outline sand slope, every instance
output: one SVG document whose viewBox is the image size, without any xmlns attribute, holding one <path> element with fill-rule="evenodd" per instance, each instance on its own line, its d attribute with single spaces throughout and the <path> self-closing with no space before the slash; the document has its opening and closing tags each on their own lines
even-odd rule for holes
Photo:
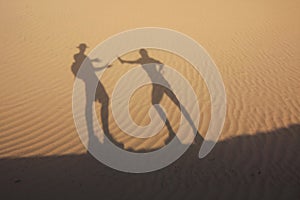
<svg viewBox="0 0 300 200">
<path fill-rule="evenodd" d="M 176 3 L 172 1 L 123 1 L 87 1 L 83 2 L 63 1 L 44 1 L 30 0 L 5 2 L 1 0 L 0 5 L 1 40 L 0 77 L 0 139 L 1 187 L 8 193 L 16 190 L 15 195 L 27 193 L 29 197 L 52 191 L 54 196 L 61 191 L 68 191 L 68 195 L 78 197 L 77 193 L 72 194 L 70 191 L 82 191 L 81 195 L 96 194 L 99 188 L 106 195 L 112 195 L 117 199 L 122 191 L 129 198 L 149 195 L 164 198 L 171 196 L 178 198 L 193 198 L 199 188 L 199 195 L 214 198 L 225 198 L 229 197 L 240 199 L 245 195 L 252 199 L 257 197 L 291 199 L 297 194 L 294 188 L 299 186 L 299 161 L 297 157 L 299 139 L 300 109 L 300 73 L 299 69 L 300 49 L 299 2 L 292 0 L 284 1 L 259 1 L 243 2 L 236 0 L 226 1 L 184 1 Z M 227 115 L 223 132 L 214 152 L 202 161 L 194 159 L 199 146 L 195 147 L 174 165 L 158 172 L 144 175 L 133 175 L 120 173 L 110 169 L 95 161 L 87 154 L 76 132 L 72 115 L 72 91 L 74 78 L 70 68 L 79 43 L 87 43 L 92 48 L 109 36 L 128 29 L 147 26 L 154 26 L 175 29 L 192 37 L 206 49 L 217 64 L 224 82 L 228 99 Z M 184 75 L 196 91 L 201 111 L 199 131 L 204 137 L 210 120 L 210 108 L 209 95 L 202 79 L 184 59 L 170 53 L 154 50 L 149 50 L 150 55 L 173 67 Z M 113 139 L 123 144 L 125 149 L 138 150 L 151 150 L 163 146 L 168 136 L 166 127 L 155 137 L 148 140 L 134 139 L 122 133 L 115 123 L 110 112 L 109 123 Z M 146 94 L 151 94 L 151 87 L 144 87 L 135 93 L 130 103 L 131 113 L 136 122 L 143 125 L 149 123 L 149 118 L 145 117 L 151 104 L 151 99 Z M 133 67 L 115 61 L 112 68 L 106 71 L 101 81 L 110 96 L 119 77 Z M 174 130 L 178 129 L 179 112 L 169 99 L 164 97 L 161 103 L 165 108 Z M 227 181 L 235 188 L 242 187 L 231 197 L 222 183 Z M 123 57 L 131 60 L 138 58 L 137 52 L 130 52 Z M 212 187 L 217 184 L 221 192 L 214 194 Z M 136 186 L 145 193 L 135 194 Z M 75 165 L 79 167 L 67 173 Z M 54 175 L 62 178 L 54 180 Z M 162 187 L 164 192 L 159 194 Z"/>
</svg>

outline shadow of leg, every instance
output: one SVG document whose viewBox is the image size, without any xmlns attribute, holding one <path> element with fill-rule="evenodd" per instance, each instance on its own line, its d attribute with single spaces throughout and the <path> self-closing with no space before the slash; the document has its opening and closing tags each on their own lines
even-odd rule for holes
<svg viewBox="0 0 300 200">
<path fill-rule="evenodd" d="M 155 108 L 157 111 L 162 120 L 165 120 L 165 125 L 166 125 L 169 132 L 169 136 L 167 140 L 166 142 L 165 140 L 165 144 L 169 143 L 174 137 L 176 135 L 169 121 L 166 116 L 165 112 L 164 111 L 159 104 L 163 96 L 164 92 L 164 87 L 160 85 L 154 84 L 153 83 L 152 92 L 152 97 L 151 101 L 153 106 L 156 105 Z"/>
<path fill-rule="evenodd" d="M 203 139 L 199 132 L 197 127 L 194 123 L 186 109 L 178 100 L 174 93 L 170 90 L 169 89 L 165 89 L 164 91 L 165 93 L 173 102 L 179 109 L 182 113 L 186 119 L 189 123 L 192 128 L 194 133 L 196 133 L 196 135 L 193 144 L 197 144 L 202 143 Z"/>
<path fill-rule="evenodd" d="M 115 141 L 110 132 L 109 127 L 109 108 L 108 110 L 109 102 L 109 97 L 102 84 L 100 83 L 102 82 L 98 82 L 98 84 L 96 94 L 96 99 L 101 105 L 100 113 L 102 124 L 102 128 L 106 137 L 117 146 L 123 149 L 124 149 L 124 145 Z"/>
</svg>

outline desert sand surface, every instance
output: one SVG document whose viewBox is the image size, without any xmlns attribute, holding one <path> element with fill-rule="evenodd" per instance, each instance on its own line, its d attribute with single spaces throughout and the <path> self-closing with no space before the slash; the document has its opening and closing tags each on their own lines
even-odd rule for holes
<svg viewBox="0 0 300 200">
<path fill-rule="evenodd" d="M 186 199 L 300 199 L 300 70 L 300 2 L 296 0 L 278 1 L 280 0 L 248 1 L 233 0 L 227 1 L 98 1 L 94 0 L 82 1 L 55 0 L 51 1 L 26 0 L 20 1 L 6 1 L 0 0 L 1 41 L 0 76 L 0 199 Z M 227 97 L 227 114 L 222 134 L 213 150 L 203 159 L 197 158 L 201 143 L 194 143 L 183 156 L 171 165 L 158 171 L 142 174 L 133 174 L 116 171 L 100 163 L 87 152 L 80 140 L 75 127 L 72 112 L 72 96 L 74 77 L 71 70 L 74 55 L 79 52 L 77 46 L 81 43 L 85 43 L 89 46 L 87 53 L 107 38 L 120 32 L 139 27 L 160 27 L 172 29 L 183 33 L 191 37 L 205 48 L 216 64 L 224 81 Z M 184 75 L 194 89 L 201 109 L 198 138 L 204 137 L 209 126 L 211 105 L 208 91 L 202 78 L 187 61 L 177 55 L 154 49 L 147 49 L 150 55 L 175 69 Z M 131 151 L 150 151 L 164 146 L 169 136 L 165 126 L 158 135 L 148 139 L 138 139 L 128 136 L 119 129 L 111 114 L 111 105 L 109 105 L 109 124 L 112 140 L 123 145 L 124 149 Z M 151 104 L 151 86 L 145 86 L 134 93 L 130 103 L 130 112 L 136 124 L 145 125 L 151 121 L 147 114 Z M 111 68 L 106 70 L 101 80 L 110 98 L 115 85 L 121 76 L 135 66 L 114 61 Z M 168 97 L 164 96 L 160 103 L 165 109 L 171 125 L 177 131 L 180 112 Z M 139 59 L 138 51 L 121 55 L 125 59 Z M 97 103 L 96 110 L 100 110 L 101 104 Z M 101 124 L 100 113 L 96 113 Z"/>
</svg>

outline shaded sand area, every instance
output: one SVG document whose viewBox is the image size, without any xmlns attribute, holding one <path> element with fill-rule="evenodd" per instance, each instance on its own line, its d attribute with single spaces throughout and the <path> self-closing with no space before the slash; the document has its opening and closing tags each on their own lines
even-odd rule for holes
<svg viewBox="0 0 300 200">
<path fill-rule="evenodd" d="M 236 0 L 224 1 L 183 1 L 179 2 L 167 1 L 123 1 L 47 1 L 28 0 L 7 2 L 0 0 L 0 20 L 1 24 L 0 39 L 2 45 L 0 63 L 1 72 L 0 77 L 0 199 L 19 198 L 38 199 L 99 197 L 105 199 L 200 199 L 300 199 L 300 161 L 299 157 L 300 145 L 300 24 L 299 2 L 295 0 L 254 1 L 244 2 Z M 197 156 L 200 147 L 199 143 L 193 144 L 181 158 L 171 165 L 158 171 L 145 174 L 129 174 L 116 171 L 100 163 L 87 153 L 80 140 L 76 131 L 72 114 L 72 93 L 74 77 L 71 71 L 74 56 L 78 51 L 77 46 L 81 43 L 88 44 L 87 54 L 99 43 L 112 35 L 132 28 L 153 26 L 174 29 L 192 37 L 206 49 L 216 63 L 223 79 L 227 95 L 227 115 L 223 131 L 219 141 L 211 153 L 200 161 Z M 204 137 L 210 121 L 210 101 L 208 91 L 201 77 L 188 62 L 176 55 L 166 52 L 148 48 L 149 55 L 172 67 L 184 75 L 194 89 L 199 101 L 200 113 L 199 133 Z M 111 105 L 108 105 L 108 123 L 112 139 L 130 151 L 153 150 L 164 146 L 168 138 L 168 131 L 165 126 L 159 134 L 149 139 L 135 139 L 126 135 L 118 128 L 111 114 Z M 151 121 L 147 114 L 151 104 L 151 86 L 145 86 L 134 93 L 129 105 L 132 117 L 137 124 L 146 125 Z M 101 81 L 110 98 L 115 85 L 120 77 L 135 65 L 122 64 L 116 59 L 105 73 Z M 172 101 L 165 95 L 160 103 L 164 108 L 174 130 L 178 129 L 180 113 Z M 125 60 L 139 59 L 138 51 L 134 51 L 121 56 Z M 96 110 L 100 110 L 102 104 L 96 103 Z M 99 111 L 98 113 L 99 123 L 102 123 Z"/>
</svg>

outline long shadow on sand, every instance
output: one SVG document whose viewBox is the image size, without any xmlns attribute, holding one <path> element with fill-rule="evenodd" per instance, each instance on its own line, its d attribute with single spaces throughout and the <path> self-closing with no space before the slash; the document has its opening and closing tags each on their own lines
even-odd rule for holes
<svg viewBox="0 0 300 200">
<path fill-rule="evenodd" d="M 1 166 L 0 171 L 1 177 L 0 181 L 1 185 L 0 199 L 37 199 L 159 199 L 300 199 L 300 159 L 299 155 L 300 149 L 300 125 L 296 124 L 285 128 L 281 128 L 268 132 L 259 132 L 254 135 L 244 135 L 218 142 L 210 154 L 202 160 L 197 157 L 200 146 L 196 144 L 192 145 L 184 155 L 174 163 L 167 167 L 158 171 L 144 174 L 131 174 L 116 171 L 100 163 L 89 154 L 42 157 L 18 158 L 4 158 L 0 159 Z"/>
<path fill-rule="evenodd" d="M 92 59 L 85 54 L 87 46 L 84 42 L 77 47 L 80 51 L 73 56 L 74 60 L 71 66 L 71 70 L 74 76 L 83 81 L 85 86 L 85 98 L 86 102 L 85 107 L 85 114 L 88 136 L 88 149 L 91 149 L 96 146 L 107 142 L 108 141 L 104 141 L 100 144 L 94 131 L 94 121 L 92 112 L 93 108 L 93 102 L 99 102 L 101 105 L 100 113 L 102 125 L 102 129 L 107 139 L 109 140 L 117 146 L 124 149 L 124 145 L 115 140 L 114 139 L 109 129 L 109 113 L 108 109 L 109 105 L 109 97 L 104 86 L 98 78 L 96 72 L 112 66 L 113 65 L 106 65 L 102 67 L 95 67 L 93 63 L 101 61 L 98 59 Z M 146 49 L 140 49 L 140 58 L 136 60 L 124 60 L 119 57 L 117 58 L 121 63 L 138 64 L 143 68 L 153 83 L 155 83 L 157 79 L 161 80 L 169 88 L 166 88 L 158 84 L 152 84 L 152 90 L 151 101 L 152 105 L 159 105 L 163 95 L 168 96 L 172 102 L 176 105 L 188 122 L 197 136 L 194 141 L 194 143 L 202 143 L 203 140 L 185 107 L 181 104 L 174 93 L 170 90 L 171 86 L 162 74 L 163 64 L 162 62 L 149 56 Z M 168 137 L 165 142 L 167 145 L 173 138 L 177 139 L 178 144 L 182 143 L 177 137 L 166 115 L 160 106 L 156 106 L 155 108 L 162 119 L 166 119 L 165 124 L 169 132 Z M 125 150 L 143 153 L 156 150 L 157 149 L 144 149 L 137 151 L 130 149 Z M 93 89 L 96 84 L 96 95 Z M 143 65 L 150 64 L 147 68 Z M 159 69 L 157 69 L 157 65 L 159 65 Z"/>
</svg>

